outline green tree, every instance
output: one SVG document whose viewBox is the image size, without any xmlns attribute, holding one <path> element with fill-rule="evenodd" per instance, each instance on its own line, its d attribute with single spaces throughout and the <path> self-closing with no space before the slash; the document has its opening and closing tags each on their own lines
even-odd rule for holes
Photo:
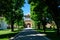
<svg viewBox="0 0 60 40">
<path fill-rule="evenodd" d="M 31 0 L 32 2 L 30 4 L 31 6 L 31 19 L 38 22 L 37 23 L 38 29 L 40 29 L 40 23 L 41 15 L 39 11 L 41 10 L 37 8 L 40 7 L 39 4 L 39 2 L 37 1 Z M 31 1 L 29 0 L 29 2 Z"/>
<path fill-rule="evenodd" d="M 23 10 L 21 8 L 25 2 L 23 1 L 25 0 L 6 0 L 8 1 L 4 0 L 0 0 L 0 5 L 1 3 L 0 10 L 1 16 L 2 14 L 5 18 L 6 16 L 6 19 L 10 21 L 11 25 L 11 29 L 13 30 L 10 31 L 14 31 L 14 25 L 13 27 L 15 20 L 18 18 L 16 17 L 17 15 L 21 18 L 19 19 L 22 19 L 22 15 L 21 12 L 22 14 L 21 10 Z M 18 12 L 17 13 L 17 11 L 18 11 Z"/>
<path fill-rule="evenodd" d="M 47 16 L 49 19 L 52 19 L 52 16 L 50 15 L 49 8 L 47 5 L 47 3 L 46 5 L 44 1 L 46 0 L 29 0 L 28 3 L 30 4 L 31 10 L 31 19 L 38 22 L 37 23 L 38 29 L 40 29 L 40 24 L 42 21 L 44 31 L 45 33 L 45 29 L 46 27 L 45 26 L 47 22 L 46 20 Z"/>
<path fill-rule="evenodd" d="M 40 29 L 40 23 L 43 21 L 41 20 L 43 16 L 45 17 L 46 17 L 45 13 L 46 15 L 46 9 L 47 9 L 45 4 L 40 0 L 35 0 L 37 1 L 33 0 L 29 0 L 29 2 L 31 6 L 31 19 L 38 22 L 37 23 L 38 29 Z M 45 30 L 45 25 L 44 28 Z M 43 15 L 43 14 L 44 14 L 45 15 Z M 44 22 L 45 24 L 45 21 Z M 44 24 L 43 23 L 43 25 L 44 25 Z"/>
<path fill-rule="evenodd" d="M 57 26 L 57 32 L 59 35 L 60 27 L 60 11 L 59 13 L 60 8 L 57 6 L 59 6 L 59 2 L 60 0 L 46 0 L 44 1 L 48 6 L 50 11 L 49 11 L 52 15 L 55 22 Z"/>
<path fill-rule="evenodd" d="M 16 22 L 19 27 L 21 22 L 22 24 L 23 16 L 23 12 L 20 8 L 18 11 L 17 9 L 17 13 L 15 22 Z"/>
</svg>

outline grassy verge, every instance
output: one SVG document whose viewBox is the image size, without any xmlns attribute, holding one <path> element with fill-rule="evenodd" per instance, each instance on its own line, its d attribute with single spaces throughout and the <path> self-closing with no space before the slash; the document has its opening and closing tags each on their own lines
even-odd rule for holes
<svg viewBox="0 0 60 40">
<path fill-rule="evenodd" d="M 60 36 L 57 35 L 55 30 L 46 30 L 46 33 L 44 33 L 48 35 L 45 37 L 47 37 L 52 40 L 60 40 Z M 45 32 L 42 30 L 37 30 L 38 32 L 43 33 Z"/>
<path fill-rule="evenodd" d="M 48 38 L 50 38 L 52 40 L 60 40 L 60 36 L 57 35 L 56 32 L 46 32 Z"/>
<path fill-rule="evenodd" d="M 9 40 L 9 38 L 13 37 L 19 32 L 18 29 L 14 29 L 16 30 L 13 32 L 11 32 L 11 29 L 7 29 L 5 30 L 0 30 L 0 40 Z"/>
</svg>

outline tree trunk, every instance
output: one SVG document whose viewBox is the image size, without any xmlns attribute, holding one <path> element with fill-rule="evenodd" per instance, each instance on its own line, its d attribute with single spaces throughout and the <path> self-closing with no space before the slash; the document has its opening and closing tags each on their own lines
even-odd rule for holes
<svg viewBox="0 0 60 40">
<path fill-rule="evenodd" d="M 43 24 L 43 29 L 45 34 L 45 28 L 46 30 L 45 24 Z"/>
<path fill-rule="evenodd" d="M 11 24 L 11 30 L 13 33 L 14 29 L 14 21 L 12 19 Z"/>
<path fill-rule="evenodd" d="M 60 21 L 59 20 L 55 20 L 57 27 L 57 35 L 59 35 L 60 33 Z"/>
<path fill-rule="evenodd" d="M 37 24 L 38 28 L 39 30 L 40 28 L 40 23 Z"/>
<path fill-rule="evenodd" d="M 45 34 L 45 28 L 46 30 L 45 24 L 46 26 L 46 21 L 45 20 L 43 21 L 42 22 L 44 32 Z"/>
<path fill-rule="evenodd" d="M 18 22 L 18 31 L 19 29 L 19 20 Z"/>
</svg>

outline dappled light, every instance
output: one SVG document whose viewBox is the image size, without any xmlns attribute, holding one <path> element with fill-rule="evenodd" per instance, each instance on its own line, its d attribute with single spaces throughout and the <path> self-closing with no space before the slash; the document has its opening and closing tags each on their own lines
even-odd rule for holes
<svg viewBox="0 0 60 40">
<path fill-rule="evenodd" d="M 31 34 L 29 35 L 25 35 L 28 36 L 46 36 L 46 34 Z"/>
<path fill-rule="evenodd" d="M 8 1 L 4 0 L 0 0 L 0 40 L 60 40 L 59 36 L 60 38 L 60 0 L 6 0 Z"/>
<path fill-rule="evenodd" d="M 45 37 L 46 35 L 47 34 L 42 34 L 32 29 L 26 29 L 22 31 L 12 39 L 17 40 L 17 39 L 20 40 L 28 40 L 26 39 L 33 40 L 40 40 L 38 39 L 42 40 L 46 40 L 44 39 L 49 40 L 51 40 Z"/>
</svg>

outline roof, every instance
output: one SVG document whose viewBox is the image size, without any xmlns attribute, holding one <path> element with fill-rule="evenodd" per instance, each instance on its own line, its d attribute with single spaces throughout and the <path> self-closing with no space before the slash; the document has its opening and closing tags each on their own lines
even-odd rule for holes
<svg viewBox="0 0 60 40">
<path fill-rule="evenodd" d="M 31 20 L 25 20 L 25 22 L 31 22 Z"/>
<path fill-rule="evenodd" d="M 30 17 L 30 14 L 26 15 L 23 16 L 25 17 Z"/>
</svg>

